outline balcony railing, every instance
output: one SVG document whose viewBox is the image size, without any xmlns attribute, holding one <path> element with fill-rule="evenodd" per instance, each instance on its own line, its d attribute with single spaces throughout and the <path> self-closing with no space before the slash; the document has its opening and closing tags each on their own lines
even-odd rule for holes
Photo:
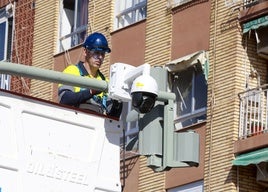
<svg viewBox="0 0 268 192">
<path fill-rule="evenodd" d="M 87 32 L 87 25 L 83 25 L 85 26 L 81 26 L 74 30 L 73 32 L 63 36 L 59 38 L 60 46 L 60 52 L 67 50 L 84 42 Z"/>
<path fill-rule="evenodd" d="M 244 0 L 244 7 L 247 8 L 254 5 L 258 4 L 258 3 L 262 1 L 258 0 Z"/>
<path fill-rule="evenodd" d="M 264 85 L 259 88 L 253 89 L 243 92 L 239 94 L 240 100 L 240 112 L 239 133 L 239 139 L 245 139 L 245 138 L 261 134 L 267 132 L 268 132 L 268 99 L 267 95 L 268 91 L 268 85 Z"/>
<path fill-rule="evenodd" d="M 233 9 L 233 11 L 237 9 L 238 10 L 242 10 L 247 9 L 258 4 L 263 2 L 267 0 L 225 0 L 225 4 L 228 8 L 229 7 Z"/>
</svg>

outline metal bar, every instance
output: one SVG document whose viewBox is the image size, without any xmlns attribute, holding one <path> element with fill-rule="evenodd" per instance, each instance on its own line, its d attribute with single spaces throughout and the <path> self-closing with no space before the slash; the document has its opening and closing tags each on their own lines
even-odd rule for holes
<svg viewBox="0 0 268 192">
<path fill-rule="evenodd" d="M 258 91 L 262 90 L 264 88 L 268 89 L 266 88 L 268 88 L 268 84 L 263 84 L 263 85 L 250 89 L 247 90 L 242 92 L 238 93 L 239 98 L 243 97 L 240 95 L 247 93 L 251 91 L 257 90 Z"/>
<path fill-rule="evenodd" d="M 0 61 L 0 73 L 8 74 L 13 75 L 23 76 L 35 79 L 57 83 L 65 84 L 75 86 L 81 87 L 90 88 L 97 90 L 104 91 L 108 89 L 108 83 L 105 81 L 95 79 L 91 78 L 86 78 L 69 74 L 66 74 L 61 72 L 30 66 L 19 64 L 15 64 L 13 63 Z"/>
<path fill-rule="evenodd" d="M 240 100 L 240 113 L 239 117 L 240 115 L 239 128 L 238 137 L 241 138 L 243 134 L 243 131 L 245 119 L 245 115 L 244 104 L 244 100 Z"/>
<path fill-rule="evenodd" d="M 83 25 L 85 26 L 81 26 L 75 29 L 76 30 L 66 35 L 59 38 L 60 41 L 64 40 L 68 38 L 81 32 L 83 32 L 87 30 L 87 25 Z"/>
<path fill-rule="evenodd" d="M 246 138 L 250 136 L 254 136 L 254 135 L 263 133 L 267 131 L 267 113 L 268 107 L 267 88 L 263 88 L 256 91 L 256 90 L 252 89 L 249 91 L 245 91 L 243 95 L 240 95 L 240 113 L 239 138 L 241 139 Z M 267 83 L 266 85 L 260 86 L 261 87 L 267 87 Z"/>
<path fill-rule="evenodd" d="M 158 94 L 157 100 L 162 101 L 166 101 L 170 100 L 174 101 L 176 98 L 176 97 L 175 93 L 169 92 L 159 91 Z"/>
<path fill-rule="evenodd" d="M 86 78 L 82 77 L 51 70 L 39 68 L 37 67 L 24 65 L 22 64 L 17 64 L 9 62 L 0 61 L 0 73 L 5 74 L 15 75 L 28 77 L 31 78 L 50 82 L 69 85 L 74 86 L 89 88 L 101 91 L 108 91 L 108 82 L 102 80 L 98 80 L 93 78 Z M 164 101 L 172 100 L 174 101 L 176 97 L 174 93 L 159 91 L 157 100 Z"/>
<path fill-rule="evenodd" d="M 134 5 L 135 6 L 132 6 L 122 11 L 117 15 L 115 16 L 118 18 L 122 16 L 122 15 L 126 15 L 131 12 L 136 10 L 139 9 L 143 8 L 147 6 L 147 1 L 143 1 L 139 3 Z"/>
</svg>

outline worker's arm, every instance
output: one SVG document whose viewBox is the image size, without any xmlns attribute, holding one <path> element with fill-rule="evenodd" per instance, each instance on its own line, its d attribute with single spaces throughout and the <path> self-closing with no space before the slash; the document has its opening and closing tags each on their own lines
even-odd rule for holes
<svg viewBox="0 0 268 192">
<path fill-rule="evenodd" d="M 59 94 L 60 96 L 59 102 L 62 104 L 70 105 L 73 106 L 77 106 L 82 103 L 84 103 L 89 99 L 93 96 L 92 95 L 90 89 L 86 89 L 79 92 L 75 92 L 68 90 L 61 91 L 63 92 Z"/>
</svg>

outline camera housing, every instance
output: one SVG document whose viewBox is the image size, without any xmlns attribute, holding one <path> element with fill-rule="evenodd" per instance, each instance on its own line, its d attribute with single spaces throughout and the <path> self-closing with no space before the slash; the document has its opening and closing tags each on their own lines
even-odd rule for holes
<svg viewBox="0 0 268 192">
<path fill-rule="evenodd" d="M 136 111 L 137 110 L 140 113 L 148 113 L 154 106 L 156 99 L 156 95 L 151 93 L 145 92 L 134 92 L 136 93 L 132 93 L 132 105 Z"/>
<path fill-rule="evenodd" d="M 137 111 L 140 113 L 148 113 L 153 108 L 158 95 L 158 86 L 154 78 L 149 75 L 141 75 L 133 81 L 132 87 L 131 89 L 132 105 L 136 111 Z"/>
</svg>

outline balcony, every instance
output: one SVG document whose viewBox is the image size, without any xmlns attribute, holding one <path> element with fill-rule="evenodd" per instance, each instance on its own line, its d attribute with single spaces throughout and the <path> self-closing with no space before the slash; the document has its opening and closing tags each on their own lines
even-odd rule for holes
<svg viewBox="0 0 268 192">
<path fill-rule="evenodd" d="M 242 8 L 239 14 L 239 21 L 240 23 L 244 23 L 254 19 L 268 14 L 268 1 L 266 0 L 244 0 L 242 4 Z"/>
<path fill-rule="evenodd" d="M 268 85 L 263 85 L 262 87 L 246 91 L 239 94 L 240 100 L 240 112 L 239 133 L 239 139 L 246 139 L 246 138 L 265 133 L 268 133 L 268 99 L 267 95 L 268 89 Z"/>
</svg>

